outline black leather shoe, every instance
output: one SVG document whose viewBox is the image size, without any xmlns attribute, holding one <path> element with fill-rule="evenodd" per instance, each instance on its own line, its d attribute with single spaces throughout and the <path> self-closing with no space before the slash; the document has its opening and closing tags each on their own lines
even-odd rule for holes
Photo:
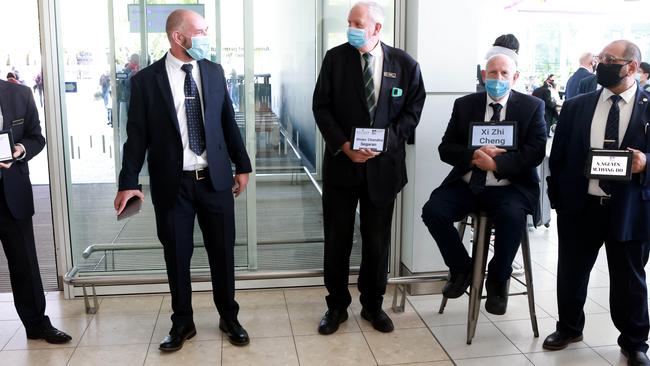
<svg viewBox="0 0 650 366">
<path fill-rule="evenodd" d="M 543 343 L 543 348 L 547 350 L 561 350 L 565 348 L 570 344 L 576 342 L 583 341 L 583 335 L 576 336 L 572 336 L 564 334 L 558 331 L 556 331 L 551 334 L 547 336 Z"/>
<path fill-rule="evenodd" d="M 394 331 L 394 326 L 389 316 L 382 310 L 372 313 L 368 311 L 364 308 L 362 308 L 361 313 L 361 317 L 371 323 L 374 329 L 381 332 L 386 333 Z"/>
<path fill-rule="evenodd" d="M 28 339 L 32 339 L 34 340 L 38 339 L 42 339 L 49 343 L 54 344 L 58 344 L 67 343 L 73 338 L 64 332 L 57 329 L 50 325 L 41 329 L 37 329 L 26 331 L 26 335 Z"/>
<path fill-rule="evenodd" d="M 322 318 L 319 324 L 318 332 L 323 335 L 328 335 L 333 333 L 337 331 L 340 324 L 346 321 L 348 317 L 347 309 L 329 309 Z"/>
<path fill-rule="evenodd" d="M 168 335 L 162 341 L 159 346 L 159 350 L 169 352 L 180 350 L 186 340 L 190 339 L 196 335 L 196 330 L 194 325 L 187 326 L 172 327 Z"/>
<path fill-rule="evenodd" d="M 446 298 L 457 298 L 463 295 L 471 283 L 471 269 L 466 271 L 457 273 L 450 273 L 449 277 L 446 283 L 443 288 L 442 293 Z"/>
<path fill-rule="evenodd" d="M 509 279 L 503 282 L 497 281 L 490 281 L 489 278 L 486 282 L 487 297 L 485 305 L 485 309 L 490 313 L 496 315 L 501 315 L 505 314 L 507 308 L 509 287 Z"/>
<path fill-rule="evenodd" d="M 627 359 L 627 365 L 631 366 L 644 365 L 650 365 L 650 361 L 647 356 L 645 352 L 639 351 L 627 351 L 621 348 L 621 352 Z"/>
<path fill-rule="evenodd" d="M 225 333 L 228 337 L 229 342 L 233 345 L 238 346 L 243 346 L 248 345 L 250 341 L 249 336 L 246 330 L 240 324 L 237 319 L 231 320 L 226 320 L 220 317 L 219 325 L 219 329 Z"/>
</svg>

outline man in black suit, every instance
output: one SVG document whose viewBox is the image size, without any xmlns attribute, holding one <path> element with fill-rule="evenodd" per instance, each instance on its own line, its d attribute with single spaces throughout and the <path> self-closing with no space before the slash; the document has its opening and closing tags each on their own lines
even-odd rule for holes
<svg viewBox="0 0 650 366">
<path fill-rule="evenodd" d="M 450 273 L 449 279 L 443 290 L 443 294 L 450 299 L 460 297 L 471 283 L 471 260 L 453 224 L 471 212 L 485 211 L 494 223 L 495 231 L 494 255 L 488 266 L 486 311 L 499 315 L 506 313 L 509 282 L 512 266 L 526 222 L 526 215 L 535 212 L 539 194 L 539 180 L 535 169 L 544 159 L 546 138 L 544 118 L 544 103 L 537 98 L 519 93 L 511 89 L 518 77 L 514 60 L 504 55 L 495 55 L 488 60 L 485 73 L 486 81 L 486 92 L 467 95 L 455 101 L 450 121 L 438 149 L 442 160 L 454 167 L 440 187 L 434 190 L 421 212 L 423 220 L 437 244 Z M 468 147 L 470 123 L 483 121 L 515 121 L 517 128 L 517 147 L 509 151 L 487 144 L 477 149 Z"/>
<path fill-rule="evenodd" d="M 351 302 L 351 296 L 348 290 L 349 263 L 357 204 L 360 204 L 360 222 L 362 241 L 362 260 L 358 282 L 362 307 L 361 316 L 382 332 L 393 331 L 392 321 L 382 309 L 387 277 L 392 216 L 395 198 L 407 181 L 405 162 L 405 143 L 412 136 L 419 121 L 425 98 L 425 91 L 418 63 L 403 51 L 383 44 L 379 39 L 384 17 L 382 8 L 374 2 L 359 2 L 351 9 L 348 18 L 348 42 L 329 50 L 325 56 L 313 96 L 313 110 L 316 122 L 325 140 L 327 148 L 324 155 L 323 166 L 324 264 L 324 280 L 329 294 L 326 299 L 328 310 L 319 325 L 319 333 L 332 334 L 348 316 L 347 309 Z M 351 150 L 351 138 L 355 128 L 371 128 L 387 130 L 386 151 L 379 152 L 363 149 Z"/>
<path fill-rule="evenodd" d="M 166 28 L 171 47 L 167 55 L 131 78 L 131 97 L 127 126 L 128 139 L 124 145 L 123 159 L 115 205 L 118 214 L 123 210 L 128 200 L 133 197 L 144 198 L 137 179 L 146 155 L 148 159 L 152 200 L 154 205 L 158 237 L 163 245 L 172 302 L 172 328 L 159 347 L 162 351 L 174 351 L 180 349 L 184 341 L 196 335 L 192 314 L 191 298 L 190 263 L 193 250 L 193 233 L 195 216 L 198 220 L 210 265 L 214 301 L 220 315 L 220 328 L 234 345 L 248 345 L 249 336 L 237 320 L 239 307 L 234 298 L 234 245 L 235 233 L 233 192 L 236 196 L 245 190 L 251 165 L 236 123 L 222 67 L 204 59 L 209 51 L 209 43 L 206 35 L 207 25 L 199 14 L 185 10 L 176 10 L 168 16 Z M 234 187 L 231 167 L 231 160 L 236 168 Z"/>
<path fill-rule="evenodd" d="M 550 130 L 552 125 L 557 121 L 558 115 L 558 105 L 552 95 L 551 89 L 555 89 L 556 87 L 555 79 L 553 74 L 550 74 L 544 82 L 542 86 L 536 89 L 532 93 L 532 95 L 544 101 L 545 105 L 545 116 L 547 135 L 550 135 Z"/>
<path fill-rule="evenodd" d="M 32 187 L 29 177 L 28 161 L 38 154 L 45 146 L 45 140 L 41 133 L 39 117 L 31 89 L 27 87 L 0 80 L 0 124 L 3 130 L 11 130 L 15 144 L 13 156 L 16 160 L 0 163 L 0 240 L 7 258 L 15 307 L 24 326 L 28 339 L 43 339 L 49 343 L 65 343 L 70 341 L 71 337 L 65 333 L 54 328 L 45 313 L 46 303 L 37 259 L 32 222 L 34 211 Z"/>
<path fill-rule="evenodd" d="M 567 100 L 579 94 L 579 87 L 581 80 L 593 75 L 593 66 L 595 62 L 593 54 L 589 52 L 582 54 L 579 60 L 580 66 L 572 75 L 567 82 L 565 90 L 565 95 L 564 99 Z"/>
<path fill-rule="evenodd" d="M 592 92 L 598 89 L 599 86 L 597 81 L 597 77 L 595 74 L 586 77 L 579 82 L 578 93 L 578 95 Z"/>
<path fill-rule="evenodd" d="M 582 339 L 585 317 L 583 308 L 587 295 L 589 276 L 603 243 L 606 250 L 610 281 L 610 312 L 614 324 L 620 332 L 618 343 L 630 365 L 650 365 L 646 353 L 649 328 L 647 288 L 644 271 L 650 251 L 650 167 L 650 132 L 647 127 L 650 120 L 650 95 L 638 86 L 634 78 L 641 61 L 640 49 L 630 41 L 620 40 L 607 45 L 599 56 L 597 78 L 603 89 L 571 99 L 564 105 L 554 138 L 549 164 L 548 192 L 552 207 L 556 209 L 558 221 L 558 251 L 557 292 L 559 317 L 555 332 L 547 337 L 543 345 L 545 349 L 558 350 Z M 626 150 L 633 152 L 631 181 L 617 181 L 590 179 L 584 174 L 591 149 Z"/>
</svg>

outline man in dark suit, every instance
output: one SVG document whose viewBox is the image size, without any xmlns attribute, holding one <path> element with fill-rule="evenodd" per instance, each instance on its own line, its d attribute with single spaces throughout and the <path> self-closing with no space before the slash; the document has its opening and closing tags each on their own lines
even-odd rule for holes
<svg viewBox="0 0 650 366">
<path fill-rule="evenodd" d="M 0 80 L 0 124 L 3 130 L 11 130 L 15 144 L 13 156 L 16 160 L 0 163 L 0 240 L 7 258 L 15 307 L 26 331 L 27 339 L 43 339 L 49 343 L 65 343 L 70 341 L 71 337 L 65 333 L 54 328 L 45 313 L 46 303 L 37 259 L 32 222 L 34 211 L 32 187 L 29 177 L 28 161 L 38 154 L 45 147 L 45 140 L 41 133 L 39 117 L 31 90 L 27 87 Z"/>
<path fill-rule="evenodd" d="M 234 298 L 234 244 L 235 234 L 233 193 L 237 196 L 245 189 L 251 165 L 236 123 L 222 67 L 204 59 L 209 51 L 209 44 L 206 36 L 207 24 L 199 14 L 184 10 L 176 10 L 168 16 L 166 28 L 171 47 L 165 57 L 134 75 L 131 80 L 131 98 L 127 126 L 128 139 L 124 145 L 123 161 L 115 207 L 119 214 L 131 197 L 144 198 L 138 184 L 138 176 L 147 153 L 152 199 L 155 211 L 158 237 L 163 246 L 172 301 L 172 328 L 159 347 L 162 351 L 174 351 L 180 349 L 184 341 L 196 335 L 192 314 L 191 298 L 190 263 L 192 254 L 194 221 L 197 215 L 210 265 L 214 301 L 220 315 L 220 328 L 234 345 L 248 345 L 249 336 L 237 320 L 239 306 Z M 236 168 L 234 188 L 231 167 L 231 160 Z"/>
<path fill-rule="evenodd" d="M 313 110 L 316 122 L 325 140 L 327 148 L 324 155 L 323 166 L 324 264 L 324 280 L 329 294 L 326 299 L 328 310 L 318 326 L 321 334 L 332 334 L 348 316 L 347 309 L 351 302 L 351 296 L 348 290 L 349 263 L 357 204 L 360 203 L 360 222 L 362 242 L 362 260 L 358 282 L 362 307 L 361 316 L 382 332 L 393 331 L 392 321 L 382 309 L 387 277 L 392 216 L 395 198 L 407 181 L 405 162 L 405 143 L 412 136 L 419 121 L 425 98 L 425 91 L 418 63 L 403 51 L 383 44 L 379 39 L 384 17 L 382 8 L 374 2 L 360 2 L 351 9 L 348 18 L 348 42 L 329 50 L 325 56 L 313 96 Z M 387 142 L 385 151 L 379 152 L 364 149 L 352 150 L 350 141 L 355 128 L 371 128 L 387 130 Z"/>
<path fill-rule="evenodd" d="M 499 315 L 505 313 L 507 307 L 509 280 L 512 270 L 511 266 L 517 251 L 526 222 L 526 215 L 534 213 L 539 197 L 539 180 L 535 169 L 543 160 L 545 153 L 546 132 L 544 120 L 544 104 L 540 99 L 510 90 L 518 78 L 514 60 L 504 55 L 495 55 L 488 60 L 485 73 L 486 81 L 486 92 L 467 95 L 455 101 L 450 121 L 438 149 L 442 160 L 454 167 L 438 189 L 434 190 L 422 211 L 422 218 L 438 246 L 451 275 L 442 292 L 448 298 L 459 298 L 471 283 L 471 260 L 453 224 L 471 212 L 485 211 L 494 223 L 495 231 L 494 255 L 488 267 L 486 311 Z M 470 123 L 482 121 L 515 121 L 517 128 L 517 148 L 509 151 L 487 144 L 477 149 L 468 148 Z"/>
<path fill-rule="evenodd" d="M 622 351 L 628 358 L 628 364 L 650 364 L 646 355 L 648 347 L 646 343 L 649 328 L 646 285 L 644 268 L 648 260 L 650 233 L 650 192 L 649 155 L 650 141 L 648 126 L 650 120 L 649 95 L 638 87 L 634 77 L 642 58 L 638 46 L 621 39 L 610 44 L 602 51 L 597 71 L 598 83 L 604 87 L 599 91 L 579 96 L 566 102 L 561 113 L 550 156 L 549 198 L 557 213 L 559 246 L 557 285 L 559 320 L 555 331 L 545 339 L 544 348 L 552 350 L 562 349 L 571 343 L 581 340 L 585 319 L 583 308 L 587 294 L 589 275 L 604 241 L 610 278 L 610 310 L 613 323 L 621 333 L 617 341 Z M 632 178 L 629 182 L 589 179 L 585 175 L 588 153 L 591 149 L 628 150 L 633 152 Z"/>
<path fill-rule="evenodd" d="M 547 135 L 549 135 L 551 127 L 557 120 L 558 116 L 558 105 L 552 95 L 551 89 L 555 89 L 556 87 L 555 79 L 553 74 L 550 74 L 544 82 L 542 86 L 536 89 L 532 93 L 532 95 L 544 101 L 545 107 L 545 116 Z"/>
<path fill-rule="evenodd" d="M 598 89 L 597 75 L 590 75 L 580 81 L 579 84 L 578 91 L 578 95 L 592 92 Z"/>
<path fill-rule="evenodd" d="M 567 82 L 565 90 L 565 95 L 564 99 L 567 100 L 579 94 L 579 87 L 581 80 L 593 75 L 593 69 L 594 57 L 592 53 L 588 52 L 582 55 L 579 60 L 580 66 L 572 75 Z"/>
</svg>

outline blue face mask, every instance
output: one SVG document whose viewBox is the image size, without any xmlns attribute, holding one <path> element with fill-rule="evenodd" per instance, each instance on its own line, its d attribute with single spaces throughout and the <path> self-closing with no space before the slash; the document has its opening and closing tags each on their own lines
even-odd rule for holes
<svg viewBox="0 0 650 366">
<path fill-rule="evenodd" d="M 362 48 L 366 45 L 368 41 L 365 37 L 365 30 L 352 27 L 348 27 L 347 34 L 348 42 L 354 47 L 358 49 Z"/>
<path fill-rule="evenodd" d="M 641 74 L 637 73 L 635 73 L 635 77 L 634 75 L 636 81 L 639 82 L 640 82 L 641 76 Z"/>
<path fill-rule="evenodd" d="M 209 55 L 210 49 L 209 38 L 206 36 L 195 36 L 191 38 L 192 42 L 192 47 L 186 50 L 187 54 L 195 60 L 201 60 L 205 58 Z"/>
<path fill-rule="evenodd" d="M 485 88 L 488 95 L 494 99 L 500 99 L 508 93 L 510 89 L 510 85 L 509 80 L 487 79 L 485 83 Z"/>
</svg>

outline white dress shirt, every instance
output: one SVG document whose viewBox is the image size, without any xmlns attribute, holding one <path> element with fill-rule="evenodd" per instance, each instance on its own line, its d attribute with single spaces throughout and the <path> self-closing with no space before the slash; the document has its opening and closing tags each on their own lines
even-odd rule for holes
<svg viewBox="0 0 650 366">
<path fill-rule="evenodd" d="M 380 40 L 378 41 L 376 46 L 369 52 L 373 57 L 373 80 L 375 95 L 375 103 L 379 103 L 379 95 L 381 87 L 382 76 L 383 72 L 383 51 Z M 365 65 L 365 61 L 363 58 L 363 53 L 360 52 L 361 66 L 363 72 Z"/>
<path fill-rule="evenodd" d="M 603 88 L 595 109 L 591 125 L 590 138 L 590 144 L 591 148 L 602 149 L 604 145 L 604 140 L 608 114 L 612 104 L 610 97 L 615 94 L 606 88 Z M 636 81 L 632 86 L 619 95 L 623 98 L 619 102 L 619 107 L 620 111 L 619 118 L 619 134 L 618 143 L 620 147 L 630 121 L 634 106 L 634 102 L 637 89 Z M 590 195 L 601 196 L 608 196 L 599 186 L 599 180 L 592 179 L 589 181 L 588 192 Z"/>
<path fill-rule="evenodd" d="M 186 73 L 181 68 L 185 63 L 193 64 L 192 76 L 197 86 L 201 105 L 201 112 L 203 115 L 203 105 L 202 86 L 199 67 L 197 61 L 193 60 L 191 62 L 184 62 L 175 57 L 168 51 L 165 64 L 173 99 L 174 106 L 176 111 L 183 148 L 183 170 L 189 171 L 201 169 L 207 167 L 207 150 L 203 152 L 199 157 L 190 149 L 189 142 L 187 120 L 185 104 L 184 84 Z"/>
<path fill-rule="evenodd" d="M 507 102 L 509 98 L 509 92 L 503 99 L 498 102 L 495 102 L 488 94 L 487 96 L 485 113 L 484 118 L 485 121 L 490 121 L 494 113 L 493 107 L 489 104 L 494 103 L 502 104 L 502 108 L 500 112 L 500 117 L 499 121 L 503 121 L 505 119 L 507 107 Z M 486 186 L 505 186 L 510 184 L 510 181 L 507 179 L 503 179 L 499 180 L 495 177 L 494 172 L 488 171 L 486 175 Z M 468 183 L 471 181 L 472 170 L 463 176 L 463 180 Z"/>
</svg>

